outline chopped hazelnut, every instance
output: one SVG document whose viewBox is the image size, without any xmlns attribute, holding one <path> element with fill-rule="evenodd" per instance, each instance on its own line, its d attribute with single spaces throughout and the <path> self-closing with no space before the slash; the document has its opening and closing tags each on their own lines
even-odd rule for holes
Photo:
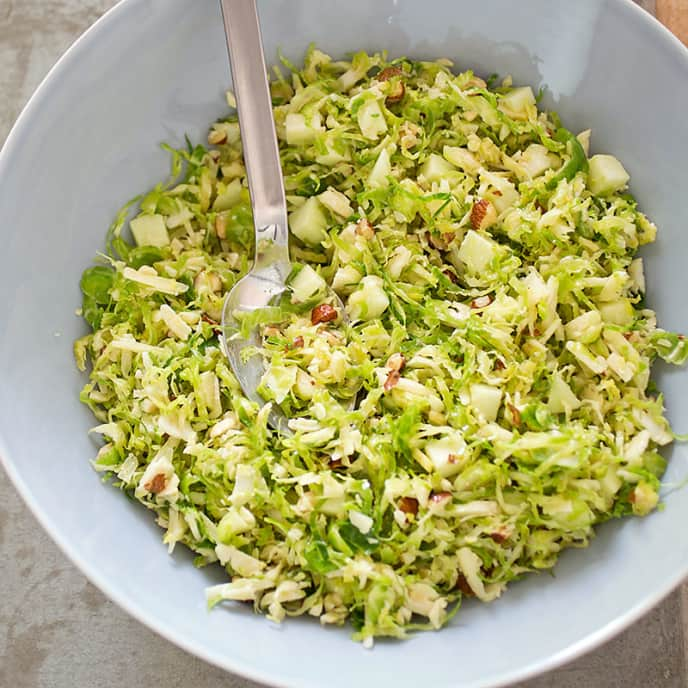
<svg viewBox="0 0 688 688">
<path fill-rule="evenodd" d="M 484 308 L 488 306 L 492 303 L 493 299 L 490 295 L 485 295 L 474 298 L 471 302 L 470 307 L 473 309 L 479 309 Z"/>
<path fill-rule="evenodd" d="M 410 497 L 403 497 L 398 501 L 398 506 L 399 510 L 405 513 L 410 514 L 416 515 L 418 511 L 419 504 L 417 499 Z"/>
<path fill-rule="evenodd" d="M 397 103 L 401 101 L 405 94 L 405 87 L 402 81 L 398 81 L 390 86 L 390 90 L 387 96 L 385 101 L 386 105 L 392 105 Z"/>
<path fill-rule="evenodd" d="M 387 392 L 389 391 L 398 384 L 400 377 L 400 373 L 395 370 L 391 370 L 388 375 L 386 380 L 383 386 L 384 391 Z"/>
<path fill-rule="evenodd" d="M 328 304 L 320 304 L 313 309 L 311 313 L 311 322 L 313 325 L 325 322 L 329 322 L 336 319 L 338 315 L 337 310 L 332 306 Z"/>
<path fill-rule="evenodd" d="M 275 337 L 281 334 L 279 328 L 273 325 L 268 325 L 264 328 L 263 333 L 265 337 Z"/>
<path fill-rule="evenodd" d="M 459 573 L 457 577 L 456 588 L 464 595 L 468 597 L 474 596 L 474 593 L 465 577 L 462 573 Z"/>
<path fill-rule="evenodd" d="M 458 284 L 459 282 L 458 276 L 452 271 L 448 269 L 447 269 L 443 271 L 443 273 L 453 284 Z"/>
<path fill-rule="evenodd" d="M 165 474 L 159 473 L 154 476 L 149 482 L 144 485 L 144 488 L 153 494 L 157 494 L 161 492 L 165 489 L 166 483 Z"/>
<path fill-rule="evenodd" d="M 225 215 L 218 214 L 215 219 L 215 230 L 217 235 L 219 239 L 226 239 L 226 233 L 227 221 Z"/>
<path fill-rule="evenodd" d="M 512 404 L 508 404 L 508 407 L 511 413 L 511 421 L 514 426 L 521 426 L 521 416 L 520 412 L 518 408 Z"/>
<path fill-rule="evenodd" d="M 395 353 L 390 356 L 386 364 L 387 368 L 393 371 L 402 371 L 406 364 L 406 359 L 404 355 L 400 353 Z"/>
<path fill-rule="evenodd" d="M 491 202 L 485 199 L 481 199 L 473 205 L 470 216 L 470 220 L 473 227 L 477 230 L 485 229 L 493 225 L 497 219 L 497 212 Z"/>
<path fill-rule="evenodd" d="M 197 274 L 194 280 L 194 288 L 197 292 L 206 291 L 217 293 L 222 290 L 222 281 L 219 275 L 211 271 L 203 270 Z"/>
<path fill-rule="evenodd" d="M 227 142 L 227 136 L 226 132 L 219 129 L 212 129 L 208 135 L 208 143 L 211 145 L 221 145 Z"/>
<path fill-rule="evenodd" d="M 360 236 L 366 239 L 370 239 L 373 238 L 375 233 L 372 225 L 367 219 L 363 218 L 364 219 L 359 220 L 356 226 L 355 232 L 357 236 Z"/>
<path fill-rule="evenodd" d="M 389 66 L 379 72 L 379 73 L 376 77 L 378 81 L 386 81 L 396 76 L 400 76 L 404 73 L 400 66 Z"/>
</svg>

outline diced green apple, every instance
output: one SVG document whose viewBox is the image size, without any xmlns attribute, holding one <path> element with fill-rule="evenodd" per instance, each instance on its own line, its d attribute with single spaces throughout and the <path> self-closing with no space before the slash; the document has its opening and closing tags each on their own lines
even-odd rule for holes
<svg viewBox="0 0 688 688">
<path fill-rule="evenodd" d="M 438 181 L 444 178 L 450 173 L 455 171 L 455 167 L 442 157 L 437 154 L 432 153 L 421 167 L 420 174 L 429 182 Z"/>
<path fill-rule="evenodd" d="M 391 173 L 391 168 L 390 155 L 386 148 L 383 148 L 378 157 L 368 178 L 368 185 L 372 188 L 384 188 L 388 186 L 389 182 L 388 178 Z"/>
<path fill-rule="evenodd" d="M 305 264 L 292 280 L 290 285 L 294 297 L 299 301 L 303 302 L 309 299 L 319 292 L 326 290 L 326 282 L 313 268 Z"/>
<path fill-rule="evenodd" d="M 624 188 L 629 180 L 630 176 L 619 161 L 615 156 L 598 154 L 589 159 L 588 186 L 592 193 L 600 195 L 606 195 L 620 190 Z"/>
<path fill-rule="evenodd" d="M 299 207 L 292 212 L 289 216 L 289 225 L 293 234 L 305 243 L 312 246 L 316 246 L 326 238 L 327 222 L 327 218 L 322 206 L 316 197 L 310 197 Z"/>
<path fill-rule="evenodd" d="M 360 130 L 364 137 L 371 140 L 377 140 L 381 134 L 387 131 L 387 125 L 383 113 L 377 100 L 371 99 L 363 103 L 358 110 L 357 115 L 357 119 Z"/>
<path fill-rule="evenodd" d="M 468 230 L 458 251 L 458 257 L 466 266 L 471 271 L 476 273 L 484 271 L 498 254 L 498 245 L 490 239 L 479 234 L 473 230 Z"/>
<path fill-rule="evenodd" d="M 161 247 L 169 245 L 169 237 L 165 221 L 162 215 L 154 214 L 149 215 L 141 215 L 135 218 L 130 221 L 130 227 L 134 238 L 138 246 L 150 246 Z"/>
</svg>

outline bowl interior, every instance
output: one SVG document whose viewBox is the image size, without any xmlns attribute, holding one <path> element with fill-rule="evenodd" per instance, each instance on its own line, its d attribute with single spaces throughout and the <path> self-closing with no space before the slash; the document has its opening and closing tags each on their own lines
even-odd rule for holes
<svg viewBox="0 0 688 688">
<path fill-rule="evenodd" d="M 500 601 L 490 605 L 467 604 L 447 630 L 419 635 L 407 643 L 379 642 L 371 653 L 348 640 L 349 629 L 322 629 L 313 621 L 290 620 L 278 627 L 240 607 L 206 612 L 203 588 L 224 578 L 218 569 L 196 570 L 183 550 L 168 556 L 150 514 L 102 483 L 88 465 L 96 446 L 86 433 L 94 420 L 77 399 L 83 380 L 72 361 L 72 341 L 86 330 L 74 311 L 81 304 L 77 278 L 103 244 L 105 229 L 122 203 L 166 176 L 169 158 L 157 144 L 183 145 L 184 133 L 196 142 L 204 139 L 208 123 L 225 113 L 224 90 L 231 84 L 218 2 L 128 0 L 115 8 L 68 53 L 31 101 L 0 156 L 0 237 L 6 250 L 0 277 L 0 452 L 14 481 L 50 533 L 92 580 L 133 614 L 175 642 L 221 666 L 273 684 L 307 687 L 394 684 L 396 688 L 495 685 L 545 669 L 601 641 L 665 595 L 688 570 L 688 500 L 681 490 L 665 489 L 666 509 L 650 517 L 605 525 L 589 549 L 566 552 L 553 575 L 532 576 L 514 585 Z M 688 137 L 688 53 L 660 27 L 626 0 L 531 0 L 528 4 L 489 0 L 366 1 L 268 0 L 259 4 L 268 60 L 280 49 L 298 62 L 311 40 L 336 57 L 361 48 L 423 58 L 451 57 L 460 69 L 472 67 L 478 74 L 512 74 L 515 83 L 546 87 L 545 106 L 557 109 L 569 129 L 593 128 L 593 150 L 617 154 L 632 175 L 632 190 L 660 230 L 658 241 L 645 254 L 650 303 L 667 329 L 687 328 L 688 205 L 684 199 L 684 145 Z M 657 376 L 678 433 L 688 426 L 687 372 L 658 369 Z M 672 452 L 666 483 L 677 484 L 688 472 L 688 450 L 678 445 Z"/>
</svg>

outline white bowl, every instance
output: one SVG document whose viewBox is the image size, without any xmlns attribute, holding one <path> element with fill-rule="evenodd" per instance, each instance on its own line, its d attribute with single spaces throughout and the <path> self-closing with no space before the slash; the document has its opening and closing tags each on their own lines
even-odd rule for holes
<svg viewBox="0 0 688 688">
<path fill-rule="evenodd" d="M 244 609 L 205 611 L 204 587 L 223 578 L 220 569 L 196 570 L 180 548 L 169 558 L 150 514 L 102 483 L 88 465 L 95 448 L 86 432 L 94 420 L 77 399 L 83 380 L 72 361 L 71 344 L 85 329 L 74 313 L 80 302 L 77 278 L 103 244 L 105 229 L 122 202 L 166 176 L 169 160 L 157 143 L 183 144 L 183 134 L 202 141 L 208 123 L 225 112 L 224 91 L 228 84 L 228 65 L 218 3 L 212 0 L 126 0 L 113 9 L 71 48 L 37 91 L 12 132 L 0 156 L 0 239 L 6 251 L 0 276 L 0 454 L 14 483 L 52 537 L 96 585 L 133 615 L 175 643 L 219 666 L 269 684 L 307 688 L 391 685 L 397 688 L 500 685 L 551 668 L 608 639 L 668 593 L 688 572 L 688 501 L 684 492 L 665 490 L 666 509 L 646 518 L 606 524 L 589 549 L 566 552 L 553 575 L 530 576 L 492 605 L 468 604 L 445 631 L 421 634 L 406 642 L 381 642 L 370 652 L 349 640 L 349 629 L 325 630 L 312 620 L 291 620 L 278 627 Z M 337 56 L 362 47 L 418 57 L 447 56 L 481 74 L 512 74 L 515 82 L 547 87 L 546 107 L 555 107 L 571 130 L 593 127 L 593 148 L 618 155 L 632 175 L 632 190 L 660 228 L 659 239 L 646 254 L 649 298 L 665 328 L 682 329 L 688 322 L 688 258 L 685 148 L 688 137 L 688 52 L 664 29 L 627 0 L 532 0 L 528 3 L 456 0 L 347 0 L 343 2 L 308 0 L 267 0 L 260 4 L 267 54 L 272 59 L 278 46 L 298 62 L 310 40 Z M 688 429 L 687 372 L 659 370 L 658 377 L 677 431 Z M 673 450 L 666 481 L 675 484 L 688 473 L 688 452 L 681 444 Z"/>
</svg>

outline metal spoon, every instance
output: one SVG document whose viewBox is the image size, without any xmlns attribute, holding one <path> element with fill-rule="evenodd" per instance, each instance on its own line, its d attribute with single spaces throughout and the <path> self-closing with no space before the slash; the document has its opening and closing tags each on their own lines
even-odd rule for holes
<svg viewBox="0 0 688 688">
<path fill-rule="evenodd" d="M 242 353 L 246 348 L 260 346 L 260 335 L 255 329 L 247 339 L 240 335 L 237 314 L 267 307 L 288 289 L 286 282 L 292 268 L 289 257 L 287 211 L 283 180 L 258 16 L 255 0 L 221 0 L 222 9 L 232 73 L 255 229 L 255 259 L 250 272 L 235 285 L 226 297 L 223 308 L 222 325 L 224 348 L 232 368 L 246 396 L 261 405 L 266 403 L 256 390 L 265 371 L 262 356 L 257 355 L 242 361 Z M 290 434 L 286 418 L 279 408 L 273 405 L 269 415 L 269 424 L 284 434 Z M 341 301 L 333 292 L 327 295 L 342 318 L 347 318 Z"/>
</svg>

